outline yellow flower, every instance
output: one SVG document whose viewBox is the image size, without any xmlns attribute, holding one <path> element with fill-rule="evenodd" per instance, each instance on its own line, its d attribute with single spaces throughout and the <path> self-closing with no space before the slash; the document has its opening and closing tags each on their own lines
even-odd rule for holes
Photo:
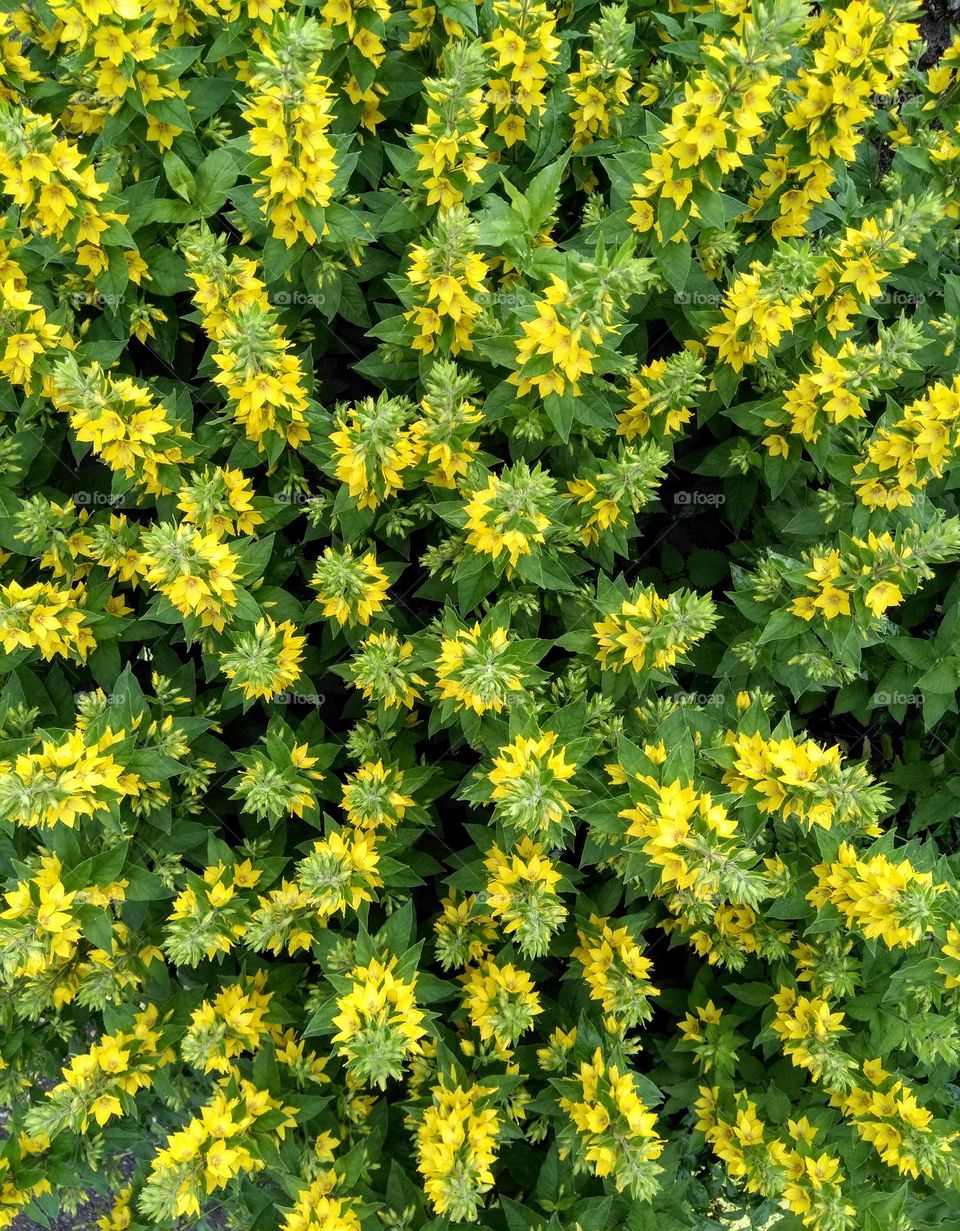
<svg viewBox="0 0 960 1231">
<path fill-rule="evenodd" d="M 249 98 L 242 115 L 250 130 L 250 150 L 263 163 L 255 178 L 259 185 L 254 195 L 261 201 L 274 236 L 292 248 L 302 236 L 308 244 L 316 244 L 320 238 L 314 224 L 313 208 L 325 208 L 332 200 L 337 164 L 336 151 L 328 133 L 334 121 L 332 82 L 320 72 L 324 49 L 323 27 L 313 18 L 277 21 L 260 40 L 261 52 L 249 81 Z"/>
<path fill-rule="evenodd" d="M 620 1026 L 633 1027 L 649 1019 L 653 1010 L 648 1001 L 659 994 L 650 978 L 652 964 L 627 927 L 611 927 L 608 919 L 591 914 L 588 927 L 578 931 L 579 946 L 572 953 L 583 968 L 583 976 L 590 994 Z"/>
<path fill-rule="evenodd" d="M 19 754 L 12 762 L 0 762 L 0 815 L 10 822 L 28 828 L 61 824 L 73 829 L 79 819 L 93 817 L 99 813 L 107 813 L 124 798 L 139 795 L 144 784 L 135 774 L 127 773 L 109 750 L 124 740 L 123 732 L 114 734 L 108 726 L 100 738 L 88 746 L 81 730 L 71 732 L 59 743 L 43 739 L 39 752 Z"/>
<path fill-rule="evenodd" d="M 338 1028 L 332 1040 L 338 1052 L 345 1058 L 352 1073 L 359 1079 L 384 1089 L 388 1079 L 400 1076 L 404 1059 L 421 1054 L 425 1016 L 415 1003 L 416 977 L 410 980 L 396 976 L 397 959 L 392 957 L 385 962 L 373 957 L 366 965 L 354 967 L 349 973 L 350 990 L 337 997 L 337 1011 L 332 1023 Z"/>
<path fill-rule="evenodd" d="M 538 993 L 528 973 L 508 963 L 502 965 L 488 958 L 483 964 L 467 971 L 463 978 L 465 996 L 464 1005 L 474 1026 L 484 1041 L 495 1040 L 502 1047 L 512 1047 L 533 1025 L 533 1019 L 543 1011 Z"/>
<path fill-rule="evenodd" d="M 431 1091 L 432 1100 L 417 1131 L 417 1164 L 424 1181 L 424 1190 L 435 1212 L 456 1222 L 476 1221 L 483 1204 L 483 1197 L 495 1184 L 491 1165 L 495 1162 L 500 1120 L 494 1108 L 482 1106 L 485 1098 L 494 1091 L 478 1085 L 469 1086 L 440 1084 Z"/>
<path fill-rule="evenodd" d="M 378 871 L 380 860 L 376 833 L 345 830 L 331 833 L 325 838 L 314 843 L 312 850 L 297 866 L 297 884 L 309 894 L 308 905 L 321 917 L 358 909 L 363 902 L 375 900 L 373 891 L 383 883 Z M 301 947 L 307 948 L 313 939 L 309 933 L 301 931 L 300 936 L 305 942 Z"/>
<path fill-rule="evenodd" d="M 406 811 L 414 806 L 414 800 L 401 792 L 404 775 L 400 769 L 386 765 L 381 760 L 363 763 L 356 772 L 349 775 L 343 790 L 341 804 L 351 824 L 361 829 L 393 828 L 402 821 Z"/>
<path fill-rule="evenodd" d="M 533 546 L 546 543 L 545 531 L 552 525 L 548 513 L 554 490 L 554 481 L 537 467 L 531 471 L 523 462 L 511 467 L 505 467 L 499 475 L 490 474 L 485 487 L 465 493 L 466 543 L 475 551 L 498 559 L 508 556 L 508 573 L 515 569 L 521 557 L 532 554 Z"/>
<path fill-rule="evenodd" d="M 525 673 L 522 663 L 516 661 L 510 650 L 512 640 L 506 627 L 484 628 L 478 621 L 470 628 L 458 629 L 453 636 L 441 639 L 436 674 L 441 700 L 453 700 L 457 710 L 469 709 L 479 715 L 489 712 L 500 713 L 509 702 L 513 694 L 523 694 Z"/>
<path fill-rule="evenodd" d="M 561 925 L 567 913 L 556 890 L 562 878 L 543 847 L 524 837 L 511 852 L 505 853 L 494 843 L 484 861 L 488 876 L 486 905 L 492 916 L 500 922 L 504 933 L 512 938 L 526 957 L 540 957 L 548 951 L 552 935 Z"/>
<path fill-rule="evenodd" d="M 499 818 L 521 833 L 549 843 L 559 841 L 572 827 L 573 805 L 570 801 L 571 788 L 567 785 L 574 776 L 577 767 L 566 760 L 566 749 L 557 745 L 557 736 L 553 731 L 529 737 L 518 736 L 513 742 L 501 748 L 487 777 L 493 788 L 491 795 Z"/>
<path fill-rule="evenodd" d="M 485 280 L 488 270 L 485 260 L 471 245 L 476 242 L 477 226 L 466 209 L 457 205 L 444 212 L 428 234 L 424 245 L 416 245 L 410 250 L 411 264 L 406 277 L 415 290 L 417 306 L 403 314 L 418 330 L 411 345 L 424 354 L 430 354 L 439 347 L 455 355 L 473 350 L 472 332 L 488 290 Z"/>
<path fill-rule="evenodd" d="M 888 947 L 911 947 L 917 944 L 933 922 L 936 899 L 948 891 L 948 885 L 934 882 L 932 873 L 918 871 L 907 858 L 894 863 L 881 854 L 862 860 L 858 859 L 852 846 L 843 842 L 835 862 L 817 865 L 814 869 L 819 881 L 807 898 L 818 908 L 829 902 L 869 939 L 881 938 Z"/>
<path fill-rule="evenodd" d="M 639 1098 L 632 1075 L 614 1064 L 607 1064 L 600 1050 L 596 1049 L 590 1062 L 583 1062 L 572 1080 L 566 1083 L 571 1092 L 560 1098 L 561 1109 L 569 1116 L 576 1133 L 578 1146 L 593 1173 L 600 1177 L 611 1177 L 618 1192 L 626 1190 L 637 1199 L 649 1199 L 658 1189 L 657 1177 L 662 1169 L 656 1162 L 665 1145 L 656 1130 L 656 1118 Z"/>
<path fill-rule="evenodd" d="M 369 398 L 355 404 L 350 411 L 336 418 L 336 429 L 330 435 L 336 461 L 336 477 L 347 486 L 351 497 L 360 509 L 374 508 L 404 488 L 404 471 L 415 465 L 420 454 L 409 430 L 410 405 L 403 400 L 391 398 L 385 393 L 376 399 Z"/>
<path fill-rule="evenodd" d="M 87 593 L 82 584 L 64 591 L 42 581 L 27 587 L 13 581 L 0 586 L 0 644 L 8 654 L 21 648 L 38 649 L 44 659 L 75 656 L 83 662 L 96 644 L 92 630 L 87 626 L 83 607 Z"/>
<path fill-rule="evenodd" d="M 864 598 L 865 605 L 877 616 L 881 616 L 890 607 L 899 605 L 903 600 L 903 594 L 899 587 L 891 582 L 882 581 L 873 585 Z"/>
<path fill-rule="evenodd" d="M 268 701 L 300 680 L 306 636 L 297 635 L 293 624 L 289 620 L 278 625 L 270 618 L 260 618 L 251 632 L 244 632 L 233 638 L 233 649 L 220 655 L 221 670 L 242 692 L 247 699 L 260 698 Z"/>
<path fill-rule="evenodd" d="M 851 610 L 849 592 L 829 584 L 825 584 L 817 597 L 813 600 L 813 604 L 816 608 L 820 609 L 828 620 L 840 616 L 848 616 Z"/>
<path fill-rule="evenodd" d="M 368 625 L 373 617 L 384 608 L 388 592 L 388 579 L 371 551 L 356 557 L 349 546 L 339 552 L 328 546 L 318 561 L 311 583 L 318 591 L 317 601 L 321 604 L 324 616 L 333 619 L 341 626 Z"/>
</svg>

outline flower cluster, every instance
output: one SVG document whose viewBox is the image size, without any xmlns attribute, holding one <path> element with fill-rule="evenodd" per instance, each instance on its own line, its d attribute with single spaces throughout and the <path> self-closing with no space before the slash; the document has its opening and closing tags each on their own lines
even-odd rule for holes
<svg viewBox="0 0 960 1231">
<path fill-rule="evenodd" d="M 784 1231 L 887 1231 L 954 1226 L 960 1202 L 960 875 L 956 852 L 960 763 L 960 44 L 918 0 L 617 0 L 592 5 L 480 0 L 45 0 L 0 12 L 0 1193 L 0 1227 L 53 1224 L 96 1192 L 98 1231 L 226 1226 L 254 1231 L 622 1231 L 780 1228 Z"/>
</svg>

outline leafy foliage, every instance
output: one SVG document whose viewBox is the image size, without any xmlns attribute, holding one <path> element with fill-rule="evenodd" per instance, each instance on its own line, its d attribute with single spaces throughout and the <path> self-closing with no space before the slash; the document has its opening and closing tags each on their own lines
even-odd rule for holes
<svg viewBox="0 0 960 1231">
<path fill-rule="evenodd" d="M 549 6 L 536 0 L 117 3 L 39 0 L 0 14 L 0 805 L 1 1098 L 13 1111 L 0 1154 L 0 1226 L 70 1208 L 91 1185 L 114 1193 L 100 1229 L 230 1225 L 253 1231 L 436 1231 L 468 1221 L 494 1231 L 772 1227 L 824 1231 L 960 1228 L 960 895 L 954 829 L 960 795 L 957 450 L 960 445 L 959 39 L 927 68 L 912 0 Z"/>
</svg>

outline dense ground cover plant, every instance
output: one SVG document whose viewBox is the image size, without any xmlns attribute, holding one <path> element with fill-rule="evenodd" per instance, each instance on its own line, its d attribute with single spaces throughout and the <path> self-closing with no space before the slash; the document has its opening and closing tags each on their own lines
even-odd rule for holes
<svg viewBox="0 0 960 1231">
<path fill-rule="evenodd" d="M 821 1231 L 960 1228 L 960 895 L 953 823 L 960 809 L 957 449 L 960 444 L 960 40 L 925 56 L 912 0 L 551 6 L 535 0 L 335 0 L 297 7 L 278 0 L 33 0 L 0 13 L 0 876 L 0 1099 L 13 1110 L 0 1154 L 0 1225 L 70 1207 L 92 1186 L 114 1194 L 101 1229 L 233 1225 L 248 1231 L 397 1231 L 472 1222 L 495 1231 L 763 1226 Z"/>
</svg>

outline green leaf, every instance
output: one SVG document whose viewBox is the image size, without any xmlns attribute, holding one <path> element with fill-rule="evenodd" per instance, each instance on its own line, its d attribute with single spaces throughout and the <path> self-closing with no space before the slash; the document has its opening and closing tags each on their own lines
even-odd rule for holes
<svg viewBox="0 0 960 1231">
<path fill-rule="evenodd" d="M 690 244 L 685 242 L 670 243 L 665 246 L 653 245 L 653 252 L 658 265 L 667 281 L 676 292 L 682 292 L 686 285 L 692 261 L 692 252 Z"/>
<path fill-rule="evenodd" d="M 531 238 L 539 234 L 544 228 L 557 206 L 559 188 L 568 166 L 569 157 L 565 156 L 539 172 L 530 183 L 524 194 L 524 199 L 528 208 L 527 221 Z"/>
<path fill-rule="evenodd" d="M 192 202 L 196 194 L 196 182 L 192 173 L 184 161 L 174 151 L 169 151 L 164 155 L 163 162 L 164 171 L 167 182 L 174 191 L 186 201 Z"/>
<path fill-rule="evenodd" d="M 211 153 L 199 167 L 196 173 L 193 199 L 203 217 L 208 217 L 218 212 L 226 200 L 230 189 L 237 181 L 238 171 L 234 155 L 226 148 Z"/>
</svg>

